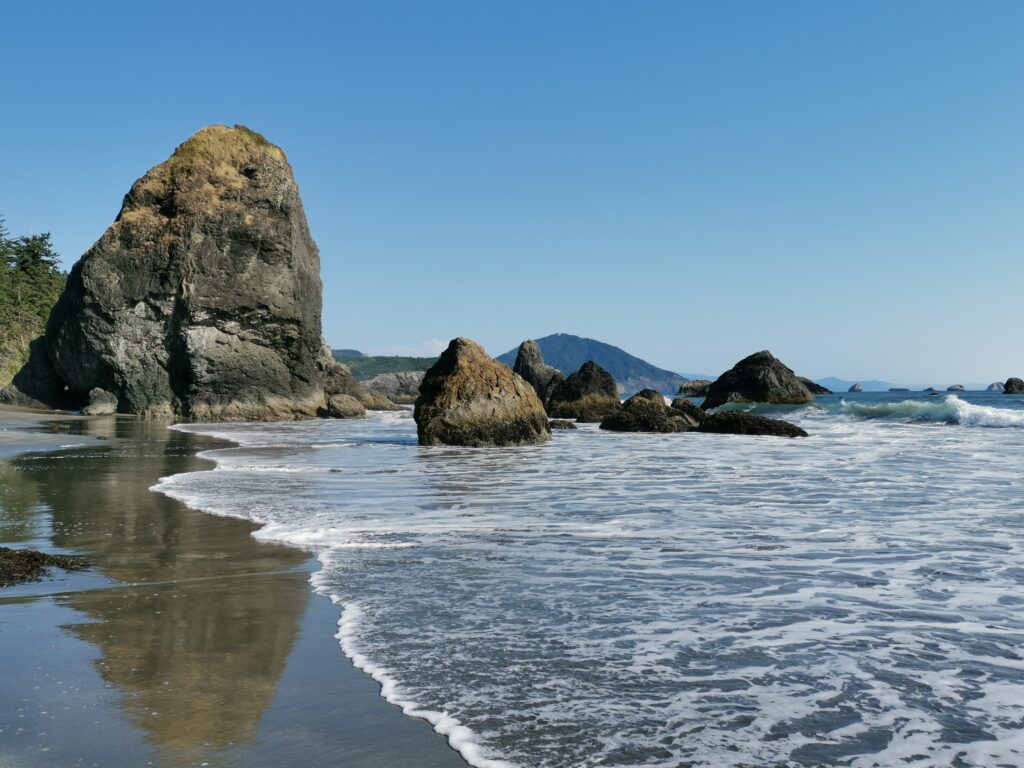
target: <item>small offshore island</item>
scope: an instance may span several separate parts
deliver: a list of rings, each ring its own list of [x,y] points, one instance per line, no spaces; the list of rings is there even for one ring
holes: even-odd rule
[[[846,398],[795,372],[766,349],[747,356],[713,380],[638,369],[629,389],[592,358],[565,372],[547,363],[536,340],[523,340],[510,366],[467,337],[454,338],[427,370],[378,373],[362,383],[333,355],[322,334],[320,259],[285,152],[245,126],[213,125],[196,133],[132,185],[113,224],[74,266],[39,335],[18,352],[23,363],[0,391],[2,511],[0,545],[0,603],[12,665],[9,700],[0,709],[0,756],[20,764],[297,765],[328,764],[561,768],[570,765],[847,765],[854,755],[878,765],[1009,764],[1019,760],[1019,703],[1007,704],[1024,683],[1014,653],[1024,633],[1013,599],[1024,557],[1016,535],[1019,446],[1013,432],[1024,425],[1024,383],[1015,377],[978,394],[953,384],[941,401],[901,388],[877,394],[853,383]]]

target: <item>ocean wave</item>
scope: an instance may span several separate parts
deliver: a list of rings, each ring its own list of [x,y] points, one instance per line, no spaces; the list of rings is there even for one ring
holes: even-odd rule
[[[900,402],[871,404],[844,400],[839,404],[841,414],[859,419],[883,419],[901,421],[929,422],[1001,428],[1014,427],[1024,427],[1024,411],[971,404],[951,394],[942,401],[906,400]]]

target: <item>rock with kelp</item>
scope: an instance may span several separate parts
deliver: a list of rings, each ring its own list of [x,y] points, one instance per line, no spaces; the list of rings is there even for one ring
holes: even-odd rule
[[[812,402],[813,396],[792,371],[768,351],[764,350],[749,356],[740,361],[731,369],[720,376],[710,387],[702,405],[706,409],[716,408],[727,403],[737,403],[804,404]]]
[[[631,397],[615,412],[606,417],[600,424],[600,428],[604,430],[624,432],[640,432],[671,433],[691,431],[698,426],[697,422],[682,410],[667,406],[661,394],[654,392],[655,398],[645,394],[653,390],[645,390]]]
[[[80,570],[87,567],[87,562],[79,557],[64,555],[55,555],[31,550],[0,547],[0,588],[20,583],[39,580],[52,568],[60,568],[66,570]]]
[[[415,407],[415,417],[420,445],[495,446],[523,445],[551,440],[551,431],[545,411],[532,386],[506,366],[493,360],[477,343],[465,338],[455,338],[433,367],[426,371]]]

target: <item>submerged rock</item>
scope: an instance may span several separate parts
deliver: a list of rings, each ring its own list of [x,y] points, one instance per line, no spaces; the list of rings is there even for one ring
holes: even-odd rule
[[[553,430],[573,430],[577,429],[576,423],[566,420],[557,419],[549,421],[549,427]]]
[[[1005,382],[1003,390],[1004,394],[1024,394],[1024,380],[1015,377],[1011,377]]]
[[[794,424],[778,419],[772,419],[741,411],[727,411],[708,415],[699,427],[699,431],[706,433],[790,437],[808,437],[807,432]]]
[[[798,380],[805,386],[812,395],[826,395],[833,394],[833,391],[805,377],[797,376]]]
[[[101,388],[116,398],[119,411],[158,417],[205,420],[309,418],[326,406],[316,363],[321,344],[321,288],[318,250],[310,234],[293,172],[282,150],[248,128],[217,125],[202,129],[177,148],[173,155],[133,184],[114,223],[73,267],[66,287],[49,317],[44,344],[33,347],[33,358],[14,385],[23,394],[58,408],[84,405],[91,390]],[[44,370],[49,366],[62,384],[57,389]]]
[[[765,350],[746,357],[716,380],[709,389],[702,407],[708,410],[731,402],[787,404],[802,404],[812,402],[813,396],[792,371],[772,355],[769,351]]]
[[[696,379],[688,382],[680,386],[677,394],[689,397],[705,397],[712,383],[711,381],[702,379]]]
[[[890,392],[910,392],[909,388],[904,388],[894,387],[887,390]]]
[[[641,392],[628,399],[621,408],[604,419],[599,428],[611,431],[670,433],[690,431],[697,426],[697,422],[680,409],[667,407],[660,393],[655,393],[657,400]]]
[[[550,416],[561,418],[574,418],[581,422],[599,422],[621,408],[617,385],[610,374],[592,361],[587,361],[581,368],[555,387],[551,393],[548,404],[548,412]]]
[[[861,384],[857,383],[851,386],[848,390],[849,393],[859,393],[863,391]]]
[[[553,390],[559,386],[565,379],[564,374],[556,368],[544,363],[541,351],[536,342],[532,340],[525,340],[519,347],[513,370],[531,385],[542,402],[547,402]]]
[[[20,583],[38,580],[43,577],[50,568],[57,567],[66,570],[80,570],[87,567],[86,561],[79,557],[64,555],[54,555],[32,550],[16,549],[0,547],[0,588]]]
[[[420,445],[501,446],[529,444],[551,440],[551,432],[544,409],[534,390],[527,382],[504,365],[491,359],[479,345],[469,339],[459,338],[453,340],[434,366],[425,373],[414,412]]]

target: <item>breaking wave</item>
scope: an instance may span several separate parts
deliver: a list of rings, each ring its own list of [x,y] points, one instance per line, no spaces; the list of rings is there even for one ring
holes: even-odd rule
[[[890,403],[868,403],[841,401],[840,413],[858,419],[883,419],[903,421],[933,422],[988,427],[1024,427],[1024,411],[972,404],[962,400],[954,395],[949,395],[943,401],[907,400]]]

